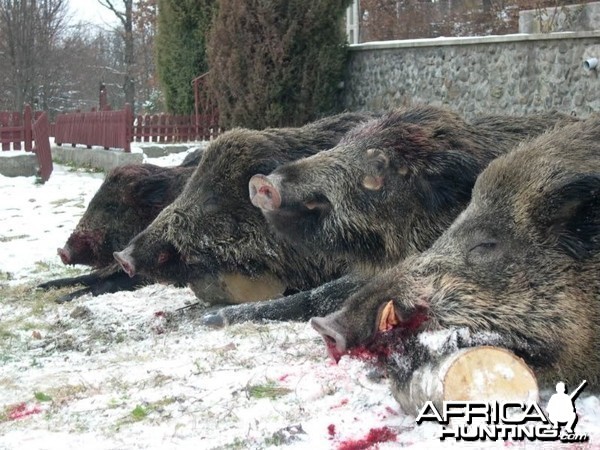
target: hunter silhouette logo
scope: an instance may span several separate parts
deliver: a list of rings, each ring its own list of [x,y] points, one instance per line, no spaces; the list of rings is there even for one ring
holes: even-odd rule
[[[558,382],[556,386],[556,394],[553,394],[549,401],[546,409],[548,413],[548,417],[555,429],[559,429],[559,423],[566,423],[565,432],[572,435],[574,431],[573,429],[578,419],[575,408],[574,403],[575,400],[588,382],[584,380],[571,395],[566,394],[566,387],[564,382]]]
[[[574,430],[578,418],[575,409],[574,402],[588,382],[584,380],[571,394],[567,394],[565,382],[557,382],[556,393],[551,396],[546,407],[546,415],[537,402],[502,402],[444,401],[440,409],[431,401],[427,401],[417,415],[416,424],[431,421],[442,425],[439,435],[440,440],[451,439],[468,441],[503,440],[531,441],[538,440],[545,441],[584,442],[590,439],[586,433],[577,434]]]

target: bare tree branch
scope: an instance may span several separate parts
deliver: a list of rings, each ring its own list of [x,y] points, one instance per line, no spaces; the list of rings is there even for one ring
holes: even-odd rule
[[[112,0],[97,0],[100,5],[112,11],[124,27],[126,24],[126,14],[118,9],[117,9]]]
[[[97,0],[99,4],[112,11],[121,23],[123,30],[124,51],[123,60],[125,67],[125,73],[123,83],[123,90],[125,94],[126,102],[130,104],[135,111],[135,78],[134,74],[135,70],[135,52],[133,28],[133,0],[121,0],[124,11],[118,8],[115,0]]]

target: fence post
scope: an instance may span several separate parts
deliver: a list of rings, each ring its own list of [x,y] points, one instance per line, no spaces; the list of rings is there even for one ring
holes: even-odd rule
[[[32,110],[30,104],[25,104],[24,108],[23,117],[24,142],[25,151],[30,152],[32,151]]]
[[[39,165],[40,175],[43,182],[48,180],[53,170],[53,164],[49,139],[49,123],[47,114],[45,111],[35,122],[32,126],[33,137],[35,141],[35,151]]]
[[[131,150],[131,144],[133,133],[133,112],[130,104],[126,102],[125,107],[124,116],[124,151],[130,154]]]

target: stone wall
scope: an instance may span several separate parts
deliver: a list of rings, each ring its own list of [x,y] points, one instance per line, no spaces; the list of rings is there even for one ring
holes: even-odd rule
[[[509,113],[519,114],[554,109],[583,116],[600,109],[600,81],[597,70],[585,71],[583,61],[592,57],[600,58],[600,31],[589,32],[475,37],[425,39],[368,43],[351,46],[351,55],[344,91],[346,109],[379,111],[413,103],[424,103],[436,105],[447,105],[468,117],[482,113]]]

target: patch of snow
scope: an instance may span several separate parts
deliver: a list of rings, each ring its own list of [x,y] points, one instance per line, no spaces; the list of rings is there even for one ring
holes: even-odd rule
[[[4,151],[0,150],[0,157],[11,157],[23,155],[32,155],[35,154],[31,152],[27,152],[24,150],[8,150]]]
[[[89,202],[103,181],[104,175],[77,171],[55,164],[53,174],[45,184],[36,184],[36,177],[5,177],[0,175],[0,215],[2,219],[2,228],[0,234],[0,272],[9,273],[11,278],[16,281],[24,281],[29,276],[39,270],[39,263],[46,261],[53,263],[59,262],[56,252],[57,248],[63,245],[74,228]]]

